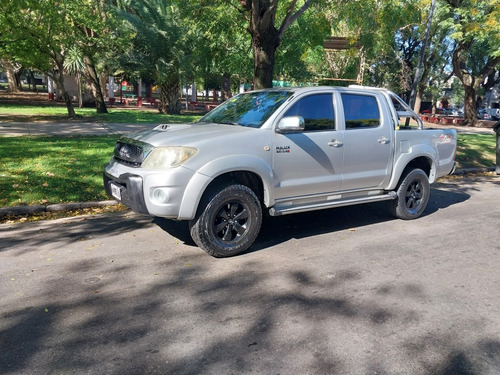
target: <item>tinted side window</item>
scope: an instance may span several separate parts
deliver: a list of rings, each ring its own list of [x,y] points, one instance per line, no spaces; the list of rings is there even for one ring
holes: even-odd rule
[[[346,129],[365,128],[378,127],[380,124],[380,114],[378,105],[375,97],[363,95],[346,94],[342,94],[342,99],[345,117]]]
[[[285,116],[302,116],[305,121],[305,131],[313,131],[330,130],[335,129],[334,113],[332,99],[332,94],[318,94],[316,95],[311,95],[301,99],[296,103],[286,112]]]

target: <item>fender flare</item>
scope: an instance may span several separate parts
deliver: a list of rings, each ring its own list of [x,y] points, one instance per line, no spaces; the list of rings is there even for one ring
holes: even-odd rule
[[[215,159],[204,165],[196,172],[187,184],[180,206],[178,220],[190,220],[194,218],[200,201],[209,184],[220,176],[232,172],[251,172],[256,174],[262,181],[264,193],[263,202],[268,207],[274,203],[274,195],[272,187],[274,183],[274,173],[269,164],[264,160],[255,156],[247,154],[239,154],[220,157]]]
[[[418,145],[411,147],[408,153],[401,153],[400,157],[394,163],[392,176],[388,186],[386,190],[394,190],[397,186],[405,169],[413,160],[423,157],[430,161],[429,183],[433,183],[436,179],[437,165],[438,155],[436,150],[431,147],[427,145]]]

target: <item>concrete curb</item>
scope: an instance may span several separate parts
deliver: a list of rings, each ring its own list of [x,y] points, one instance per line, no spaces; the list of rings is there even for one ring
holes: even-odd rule
[[[31,215],[39,213],[48,212],[56,212],[76,210],[80,209],[98,207],[111,206],[119,204],[116,200],[108,200],[106,201],[83,202],[77,203],[51,204],[52,205],[27,205],[8,207],[4,207],[0,208],[0,219],[5,218],[11,216],[16,216]]]
[[[484,167],[482,168],[472,168],[456,169],[452,175],[462,175],[478,173],[494,172],[496,169],[496,167]]]

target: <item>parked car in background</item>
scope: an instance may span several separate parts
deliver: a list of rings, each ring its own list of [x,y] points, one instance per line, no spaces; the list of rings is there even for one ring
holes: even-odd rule
[[[453,108],[449,109],[451,110],[451,115],[456,116],[463,117],[464,114],[463,109],[464,108]]]
[[[500,108],[486,108],[486,113],[490,116],[492,120],[500,120]]]
[[[491,121],[498,119],[498,117],[492,115],[493,112],[488,111],[488,109],[481,108],[483,109],[479,109],[477,113],[477,117],[478,119],[489,120],[493,120]]]
[[[435,114],[444,115],[450,115],[452,114],[452,110],[447,108],[443,108],[439,107],[440,108],[436,108],[436,110]],[[420,113],[426,114],[430,114],[432,113],[432,109],[427,109],[425,110],[424,110]]]

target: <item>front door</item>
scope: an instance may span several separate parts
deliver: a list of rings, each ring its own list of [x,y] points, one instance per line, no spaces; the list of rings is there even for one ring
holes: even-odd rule
[[[343,144],[343,133],[336,130],[332,93],[321,93],[299,98],[285,114],[285,116],[300,116],[304,118],[305,128],[303,132],[280,134],[274,133],[273,168],[276,176],[275,199],[297,197],[312,194],[319,194],[337,191],[341,188],[342,182]]]

